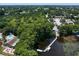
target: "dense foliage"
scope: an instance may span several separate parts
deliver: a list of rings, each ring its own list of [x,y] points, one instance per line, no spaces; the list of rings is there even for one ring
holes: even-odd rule
[[[10,32],[17,36],[20,40],[15,47],[15,55],[24,55],[22,56],[31,55],[38,55],[38,52],[36,50],[38,47],[39,42],[40,42],[47,39],[52,38],[52,32],[51,32],[53,25],[49,23],[46,17],[44,16],[46,15],[43,10],[39,9],[38,11],[34,11],[30,9],[29,10],[25,9],[27,10],[23,9],[22,10],[15,8],[11,9],[13,8],[9,9],[11,8],[3,10],[4,11],[4,14],[2,14],[3,12],[1,13],[0,11],[0,16],[1,14],[0,18],[0,27],[1,33],[2,31],[4,35],[6,35]]]
[[[74,33],[79,31],[79,14],[78,16],[79,12],[78,13],[79,9],[79,8],[75,8],[75,6],[73,9],[69,7],[70,8],[65,7],[67,8],[64,7],[60,8],[53,6],[55,7],[49,6],[51,7],[47,6],[48,7],[44,6],[45,7],[41,6],[15,6],[11,7],[9,6],[4,7],[6,8],[0,7],[0,32],[3,32],[4,35],[6,35],[10,32],[11,32],[19,38],[20,40],[15,47],[15,55],[20,55],[22,56],[31,55],[29,56],[34,55],[38,55],[38,52],[36,50],[38,47],[39,42],[40,42],[53,37],[53,33],[51,31],[53,27],[53,24],[49,23],[46,17],[45,17],[48,13],[48,19],[50,19],[55,16],[65,16],[64,18],[72,19],[76,20],[75,25],[67,24],[69,25],[63,25],[60,27],[59,28],[60,34],[61,36],[64,35],[62,36],[66,35],[70,35]],[[76,16],[78,17],[73,17]]]
[[[60,30],[60,35],[62,36],[73,35],[71,34],[75,33],[79,32],[79,25],[78,24],[72,25],[74,24],[65,24],[67,25],[62,25],[59,30]]]
[[[45,19],[43,15],[38,15],[38,16],[29,17],[29,19],[25,21],[23,17],[20,22],[18,27],[17,28],[17,32],[20,38],[20,42],[17,44],[15,54],[20,55],[38,55],[36,51],[37,45],[39,42],[48,38],[51,38],[52,37],[51,32],[51,30],[53,26]],[[35,19],[33,18],[35,17]]]

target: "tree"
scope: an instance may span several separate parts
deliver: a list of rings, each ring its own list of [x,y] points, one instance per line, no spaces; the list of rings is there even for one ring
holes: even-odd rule
[[[53,26],[52,27],[52,23],[51,25],[44,16],[45,15],[40,14],[38,15],[36,15],[36,17],[33,15],[29,17],[27,21],[26,22],[24,18],[21,19],[19,24],[17,32],[20,34],[18,34],[20,38],[20,42],[16,45],[15,50],[15,54],[18,55],[38,55],[38,52],[36,51],[37,47],[37,43],[43,40],[45,40],[53,36],[52,35],[51,32],[52,34],[51,30]]]
[[[67,24],[63,26],[62,26],[59,28],[60,32],[61,37],[62,36],[71,35],[74,33],[79,31],[79,27],[78,24],[73,24],[75,25],[69,24],[67,26]]]

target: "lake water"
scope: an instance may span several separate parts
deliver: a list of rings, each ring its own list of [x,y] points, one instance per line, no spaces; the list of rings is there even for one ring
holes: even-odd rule
[[[63,46],[60,42],[56,41],[51,47],[51,49],[47,52],[38,53],[40,54],[38,55],[45,56],[64,56],[65,55],[64,52]],[[52,40],[48,41],[51,42],[51,41]]]
[[[44,56],[79,56],[79,42],[69,42],[61,43],[57,41],[51,46],[51,47],[50,51],[46,52],[39,53],[39,55]],[[50,42],[51,42],[51,41],[50,40]]]

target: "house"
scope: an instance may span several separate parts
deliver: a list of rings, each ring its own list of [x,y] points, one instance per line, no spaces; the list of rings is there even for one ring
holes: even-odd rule
[[[67,19],[64,21],[68,24],[74,24],[74,22],[69,19]]]
[[[17,43],[19,42],[19,39],[11,33],[7,36],[6,37],[5,39],[8,40],[4,43],[6,44],[10,47],[14,47],[16,44]]]
[[[20,14],[25,14],[26,12],[27,11],[24,11],[20,12]]]
[[[60,26],[61,24],[60,20],[62,19],[59,18],[54,18],[53,20],[55,25],[56,25]]]
[[[14,55],[14,53],[15,49],[7,47],[5,47],[3,51],[4,54],[10,55]]]
[[[5,13],[5,15],[9,15],[9,13]]]
[[[14,48],[17,42],[18,44],[19,40],[16,36],[11,33],[5,37],[6,43],[5,41],[5,45],[3,45],[4,50],[3,51],[4,54],[10,55],[14,55],[15,48],[14,50]]]
[[[44,8],[44,10],[49,10],[49,8]]]
[[[11,33],[9,33],[8,37],[7,35],[5,39],[8,41],[13,40],[15,36]]]

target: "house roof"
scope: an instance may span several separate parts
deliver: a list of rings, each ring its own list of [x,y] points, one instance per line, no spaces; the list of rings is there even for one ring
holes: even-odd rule
[[[55,27],[54,25],[53,30],[58,32],[59,31],[56,25]]]
[[[6,48],[2,51],[5,53],[9,53],[8,54],[14,55],[14,53],[15,49],[7,47],[4,47]]]
[[[14,35],[13,34],[8,34],[10,35],[6,36],[6,40],[8,40],[6,41],[14,39]]]
[[[61,25],[60,18],[54,18],[53,21],[54,19],[54,24]]]
[[[64,21],[66,21],[66,23],[72,23],[74,22],[69,19],[68,19]]]
[[[7,42],[11,47],[14,43],[15,43],[16,39],[15,37],[14,39]]]
[[[16,36],[13,38],[13,39],[6,42],[8,44],[11,46],[15,46],[17,42],[18,44],[19,40]]]

